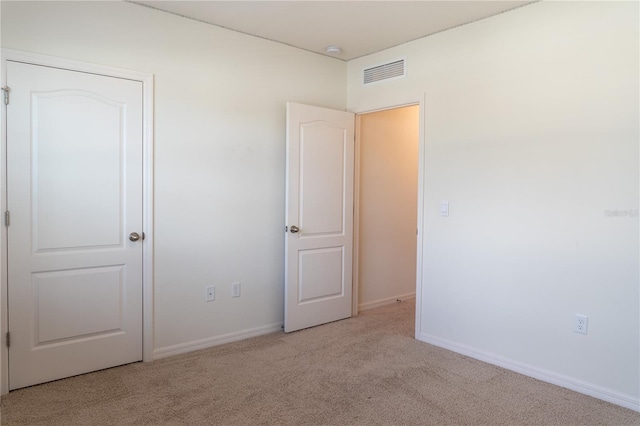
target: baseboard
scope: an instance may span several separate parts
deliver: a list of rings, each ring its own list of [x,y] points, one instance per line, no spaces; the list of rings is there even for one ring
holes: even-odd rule
[[[404,300],[408,299],[415,298],[416,292],[411,292],[413,293],[409,293],[395,296],[364,303],[358,305],[358,311],[362,311],[375,308],[386,305],[394,303],[399,300]]]
[[[607,389],[576,379],[551,372],[493,354],[478,350],[472,347],[460,344],[426,334],[422,333],[418,340],[485,362],[543,381],[603,400],[635,411],[640,412],[640,399],[631,396]]]
[[[283,323],[281,322],[264,326],[221,335],[165,347],[155,349],[153,353],[154,359],[160,359],[176,355],[216,346],[245,339],[283,330],[282,329]]]

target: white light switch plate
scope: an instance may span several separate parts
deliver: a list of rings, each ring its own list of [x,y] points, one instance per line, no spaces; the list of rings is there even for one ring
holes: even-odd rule
[[[446,217],[449,216],[449,202],[447,201],[441,201],[440,204],[440,216]]]

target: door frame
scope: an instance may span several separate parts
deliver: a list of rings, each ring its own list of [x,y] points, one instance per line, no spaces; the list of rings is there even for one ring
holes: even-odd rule
[[[424,195],[425,185],[424,180],[426,163],[425,148],[425,95],[423,94],[396,104],[382,106],[372,109],[366,109],[358,111],[354,111],[356,115],[355,132],[354,205],[353,275],[352,306],[352,316],[358,316],[359,266],[359,238],[360,210],[359,206],[360,196],[360,166],[361,146],[360,119],[361,115],[410,106],[419,106],[418,177],[417,212],[417,235],[416,242],[417,246],[416,257],[416,300],[415,323],[415,336],[417,340],[421,333],[422,291],[423,263],[424,221]]]
[[[3,48],[0,52],[1,60],[1,86],[6,86],[6,71],[7,61],[12,61],[120,78],[142,82],[143,118],[143,230],[144,234],[142,268],[142,313],[143,339],[142,344],[143,362],[153,361],[154,334],[153,323],[153,246],[153,138],[153,102],[154,74],[134,71],[78,61]],[[5,338],[8,327],[8,273],[7,228],[2,224],[0,232],[0,350],[0,394],[9,393],[9,379],[8,351]],[[0,132],[1,136],[0,157],[0,212],[5,212],[7,207],[6,157],[6,136],[7,113],[5,103],[0,101],[1,113]]]

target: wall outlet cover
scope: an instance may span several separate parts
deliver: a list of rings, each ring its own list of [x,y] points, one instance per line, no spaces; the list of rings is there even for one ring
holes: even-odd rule
[[[574,331],[577,333],[583,334],[587,335],[588,323],[588,317],[584,315],[576,314],[575,321]]]

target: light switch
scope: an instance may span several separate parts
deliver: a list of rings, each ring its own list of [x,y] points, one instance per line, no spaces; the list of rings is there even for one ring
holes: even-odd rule
[[[447,201],[441,201],[440,204],[440,216],[446,217],[449,216],[449,202]]]

